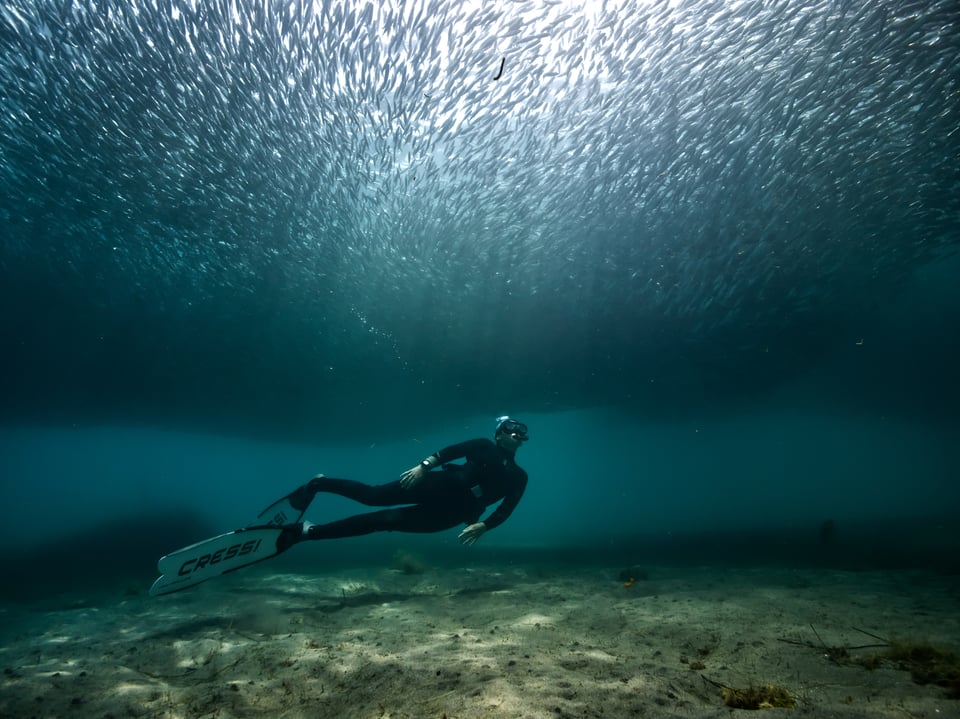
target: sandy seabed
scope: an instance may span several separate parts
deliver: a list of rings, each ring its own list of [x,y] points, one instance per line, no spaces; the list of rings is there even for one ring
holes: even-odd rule
[[[155,717],[400,718],[717,717],[749,713],[725,706],[721,688],[778,684],[797,698],[795,708],[759,711],[825,717],[960,717],[960,704],[936,684],[916,685],[910,673],[884,661],[875,669],[832,660],[825,648],[877,645],[877,637],[922,639],[955,652],[960,650],[960,577],[924,571],[849,571],[804,569],[646,566],[629,588],[620,577],[622,567],[543,567],[516,564],[505,567],[426,568],[419,574],[373,567],[320,575],[273,571],[265,564],[174,595],[151,598],[141,593],[2,605],[1,717]],[[854,657],[879,650],[851,649]]]

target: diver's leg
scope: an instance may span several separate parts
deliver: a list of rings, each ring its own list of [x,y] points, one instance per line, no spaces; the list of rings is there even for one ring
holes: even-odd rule
[[[312,480],[306,487],[314,493],[323,492],[334,494],[353,500],[368,506],[379,506],[383,507],[401,504],[411,504],[422,500],[420,493],[402,488],[399,480],[380,485],[372,485],[352,480],[325,477],[321,476]]]
[[[250,526],[270,525],[279,526],[299,522],[317,493],[324,492],[338,495],[369,506],[385,507],[426,502],[435,503],[457,498],[457,485],[449,480],[446,472],[434,472],[410,490],[403,488],[399,480],[379,485],[372,485],[352,480],[319,475],[264,510]]]
[[[392,531],[416,533],[431,533],[449,529],[463,523],[463,513],[460,508],[424,505],[405,506],[356,515],[348,518],[320,525],[310,525],[305,523],[303,531],[304,539],[314,540],[329,539],[357,536],[383,531]]]

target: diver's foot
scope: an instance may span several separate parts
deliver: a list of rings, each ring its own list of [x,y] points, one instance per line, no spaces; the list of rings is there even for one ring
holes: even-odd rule
[[[289,497],[290,506],[302,513],[305,512],[319,490],[319,480],[323,479],[324,475],[319,474],[304,485],[295,490]]]
[[[325,476],[324,474],[318,474],[305,485],[301,487],[298,491],[309,495],[309,501],[311,501],[317,492],[320,491],[321,483]]]
[[[304,532],[304,525],[309,523],[298,523],[286,525],[281,528],[281,532],[276,541],[277,553],[282,553],[291,547],[307,538]]]

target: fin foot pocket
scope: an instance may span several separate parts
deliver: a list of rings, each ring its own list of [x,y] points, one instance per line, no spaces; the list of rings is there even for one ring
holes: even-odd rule
[[[313,479],[311,482],[298,488],[288,496],[287,500],[290,506],[294,509],[301,512],[305,511],[314,498],[317,490],[312,487]]]
[[[282,527],[282,530],[276,541],[277,554],[284,552],[295,544],[305,539],[305,525],[309,525],[309,523],[298,523]]]

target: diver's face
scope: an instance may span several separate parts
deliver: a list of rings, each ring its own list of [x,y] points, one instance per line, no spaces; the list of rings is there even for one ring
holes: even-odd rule
[[[500,446],[510,451],[516,451],[523,443],[522,435],[516,433],[512,433],[503,431],[498,434],[497,441]]]

